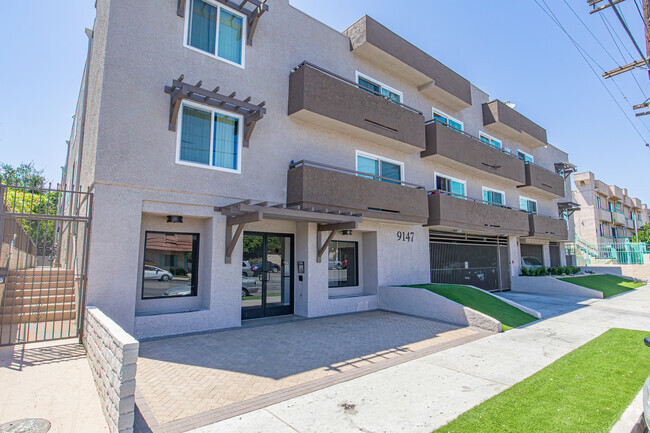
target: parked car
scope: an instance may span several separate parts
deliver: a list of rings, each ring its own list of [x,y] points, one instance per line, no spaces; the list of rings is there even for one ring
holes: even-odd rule
[[[246,277],[250,277],[254,276],[254,272],[252,269],[249,261],[243,261],[242,264],[242,276]]]
[[[178,296],[186,296],[191,294],[191,286],[189,285],[180,285],[182,286],[178,286],[170,288],[163,292],[163,296],[169,297]]]
[[[334,269],[339,270],[343,268],[341,261],[335,260],[329,260],[328,269]]]
[[[267,265],[266,268],[267,272],[272,272],[276,273],[280,272],[281,268],[280,265],[267,261]],[[251,267],[254,276],[258,276],[263,270],[262,268],[262,264],[260,263],[261,264],[256,264]]]
[[[544,266],[542,262],[536,257],[532,256],[522,256],[522,266],[530,268],[543,268]]]
[[[163,281],[170,281],[173,277],[172,273],[163,269],[153,266],[145,265],[144,275],[144,279],[151,279]]]
[[[243,277],[242,280],[242,298],[245,297],[250,296],[251,293],[255,293],[259,291],[259,287],[257,284],[257,280],[254,278],[247,277]]]

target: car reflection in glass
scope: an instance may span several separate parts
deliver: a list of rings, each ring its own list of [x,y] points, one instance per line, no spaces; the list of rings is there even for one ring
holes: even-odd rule
[[[248,277],[242,277],[242,297],[246,297],[250,295],[259,291],[259,287],[256,279]],[[179,296],[186,296],[191,295],[192,291],[192,287],[188,284],[170,288],[166,290],[162,295],[168,297]]]

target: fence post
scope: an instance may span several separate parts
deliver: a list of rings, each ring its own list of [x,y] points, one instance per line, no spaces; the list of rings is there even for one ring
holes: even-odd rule
[[[6,207],[5,202],[5,185],[0,183],[0,257],[2,250],[2,245],[4,242],[5,218]]]

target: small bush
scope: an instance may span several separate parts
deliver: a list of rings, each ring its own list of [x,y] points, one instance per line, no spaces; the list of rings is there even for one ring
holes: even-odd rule
[[[578,273],[582,270],[578,267],[570,266],[566,266],[564,267],[548,267],[550,268],[542,267],[537,268],[525,267],[521,268],[520,276],[546,276],[550,275],[557,276],[562,276],[573,275]]]

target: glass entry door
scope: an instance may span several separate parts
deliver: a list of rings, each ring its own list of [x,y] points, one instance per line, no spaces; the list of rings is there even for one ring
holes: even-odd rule
[[[269,233],[244,232],[243,241],[242,286],[242,320],[255,318],[293,314],[293,235]]]

